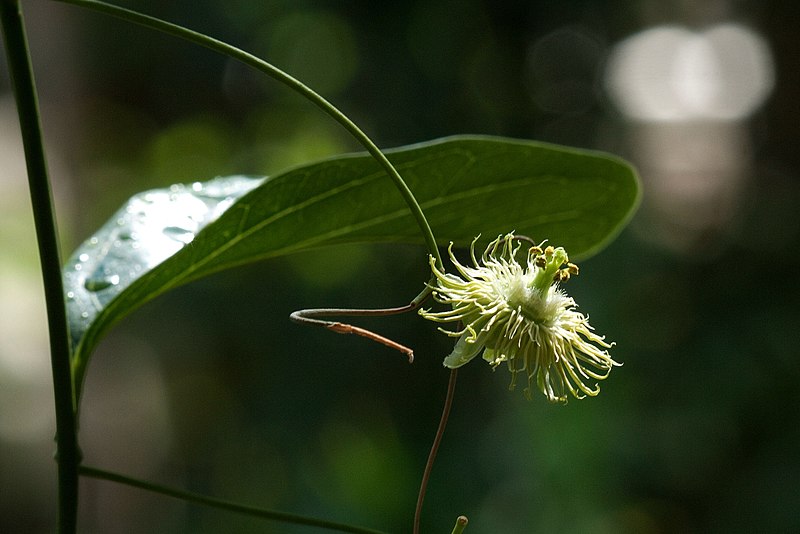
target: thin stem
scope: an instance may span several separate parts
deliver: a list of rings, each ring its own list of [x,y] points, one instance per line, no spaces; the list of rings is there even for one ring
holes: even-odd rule
[[[327,325],[328,329],[337,333],[344,334],[356,334],[389,347],[402,353],[407,357],[409,363],[413,363],[414,358],[414,354],[412,349],[383,336],[366,329],[345,323],[338,322],[334,322]]]
[[[445,402],[439,424],[429,455],[424,471],[417,500],[414,519],[413,530],[413,534],[419,534],[420,529],[421,513],[424,499],[434,462],[440,445],[451,409],[455,390],[457,374],[457,369],[451,369]]]
[[[80,474],[85,476],[131,486],[189,502],[264,519],[322,528],[335,531],[359,534],[384,534],[383,532],[371,529],[277,511],[244,505],[174,488],[136,479],[123,475],[87,466],[80,466]]]
[[[394,166],[368,136],[342,112],[316,92],[292,76],[269,63],[253,55],[238,48],[208,36],[156,18],[96,0],[55,0],[61,2],[71,4],[95,10],[181,38],[220,53],[255,68],[287,86],[315,104],[347,130],[376,160],[385,170],[401,194],[424,236],[425,242],[430,254],[434,256],[441,267],[442,263],[431,228],[422,210],[411,191]]]
[[[451,534],[462,534],[464,531],[468,523],[468,518],[465,516],[459,516],[457,519]]]
[[[399,351],[407,356],[409,363],[413,362],[413,350],[390,339],[363,328],[340,322],[317,319],[317,317],[352,316],[389,316],[408,312],[419,308],[430,293],[423,292],[409,304],[404,306],[393,308],[367,309],[351,309],[329,308],[297,310],[290,315],[290,320],[302,324],[321,326],[340,334],[356,334]]]
[[[70,361],[70,347],[55,215],[43,144],[36,90],[22,14],[18,0],[0,0],[0,14],[9,69],[17,104],[24,149],[45,294],[54,390],[58,471],[58,533],[75,533],[77,526],[78,479],[77,469],[81,458],[77,443],[76,412]]]

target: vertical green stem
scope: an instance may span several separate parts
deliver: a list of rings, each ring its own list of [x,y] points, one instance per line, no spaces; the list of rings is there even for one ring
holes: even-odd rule
[[[39,110],[28,45],[19,0],[0,0],[0,15],[8,64],[17,105],[25,155],[46,300],[55,402],[59,497],[58,508],[58,533],[75,533],[77,524],[78,474],[79,454],[77,442],[76,418],[71,373],[69,337],[63,290],[56,223],[39,118]]]

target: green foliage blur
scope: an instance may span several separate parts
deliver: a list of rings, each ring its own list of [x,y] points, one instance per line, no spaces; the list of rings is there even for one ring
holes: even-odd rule
[[[612,356],[625,364],[603,383],[600,397],[557,406],[507,390],[509,375],[476,360],[460,371],[455,403],[427,496],[422,531],[448,533],[459,513],[470,517],[468,533],[544,533],[787,532],[800,530],[798,391],[797,286],[800,188],[796,94],[798,5],[792,2],[721,2],[717,11],[677,2],[433,0],[403,3],[266,0],[128,1],[120,4],[196,29],[256,53],[297,76],[331,100],[385,148],[457,133],[496,134],[612,151],[639,164],[646,192],[642,212],[617,241],[582,266],[567,288],[600,333],[616,343]],[[440,364],[453,343],[415,315],[357,322],[414,348],[417,359],[410,367],[401,355],[366,341],[289,323],[289,312],[304,307],[377,307],[405,305],[429,279],[423,248],[382,245],[323,249],[215,275],[153,301],[127,319],[101,345],[89,370],[81,419],[81,443],[87,464],[252,505],[317,516],[393,532],[410,531],[418,484],[440,413],[449,373]],[[98,14],[32,0],[26,10],[53,168],[65,255],[106,220],[126,198],[145,189],[233,174],[268,174],[313,159],[360,148],[316,108],[267,78],[212,53]],[[775,89],[767,103],[739,125],[750,149],[739,200],[720,223],[711,207],[695,235],[670,218],[681,246],[660,236],[649,194],[664,194],[648,180],[652,162],[637,151],[637,129],[614,107],[604,89],[603,71],[613,44],[654,24],[681,24],[696,29],[728,18],[750,26],[769,44],[777,74]],[[82,533],[317,532],[209,510],[112,484],[84,479],[81,484]],[[51,470],[52,427],[23,438],[0,434],[0,532],[52,532],[55,514]],[[3,379],[0,412],[29,413],[20,399],[52,411],[48,389],[15,397],[15,381]],[[19,242],[4,222],[1,249]]]

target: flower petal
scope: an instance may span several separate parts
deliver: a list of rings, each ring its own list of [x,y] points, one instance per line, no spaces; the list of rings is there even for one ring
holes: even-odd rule
[[[472,360],[484,347],[484,345],[476,341],[471,342],[466,340],[472,336],[468,333],[466,333],[458,339],[452,352],[444,359],[443,366],[453,369],[460,367]]]

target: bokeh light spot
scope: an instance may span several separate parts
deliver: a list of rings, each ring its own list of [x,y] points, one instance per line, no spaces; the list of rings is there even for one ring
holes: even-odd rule
[[[614,100],[625,115],[635,119],[650,121],[668,121],[696,119],[734,120],[747,117],[764,101],[771,91],[774,81],[771,55],[763,39],[753,31],[737,24],[719,24],[700,33],[676,26],[663,26],[643,31],[621,42],[612,53],[607,72],[607,85]]]

